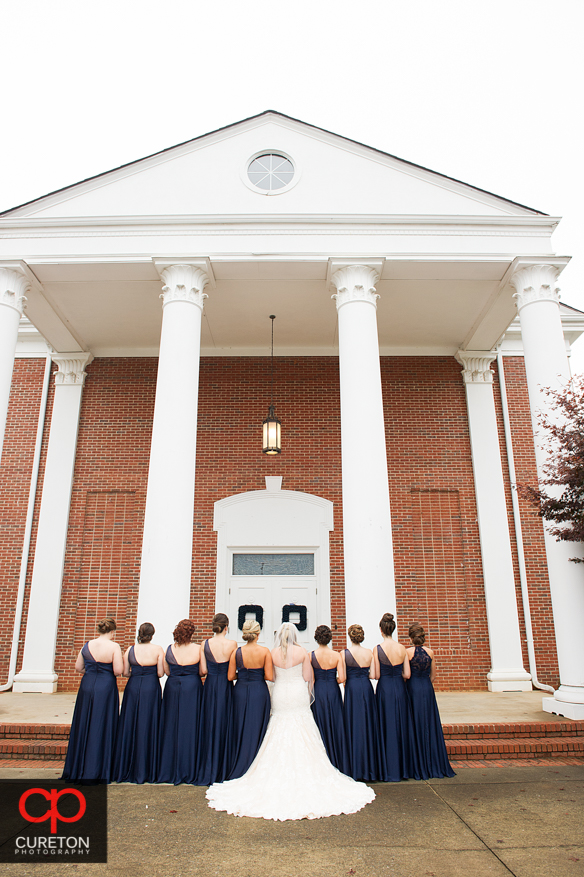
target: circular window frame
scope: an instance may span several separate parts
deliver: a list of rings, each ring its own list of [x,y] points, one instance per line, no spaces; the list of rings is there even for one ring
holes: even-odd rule
[[[265,148],[256,152],[247,158],[241,169],[240,174],[241,179],[248,189],[259,195],[272,197],[282,195],[289,191],[299,182],[301,171],[298,161],[294,159],[284,150],[277,148]],[[248,171],[252,162],[263,155],[278,155],[290,162],[294,171],[293,179],[285,186],[275,190],[271,191],[259,188],[248,178]]]

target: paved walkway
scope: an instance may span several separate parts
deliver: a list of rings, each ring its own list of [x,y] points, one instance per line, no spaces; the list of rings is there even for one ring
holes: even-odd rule
[[[437,696],[442,722],[446,724],[471,722],[478,723],[503,722],[551,722],[558,721],[558,717],[542,711],[542,696],[550,696],[541,691],[496,693],[486,691],[482,692],[438,692]],[[0,723],[67,723],[71,721],[75,700],[75,693],[59,693],[51,695],[5,692],[0,694]]]
[[[581,817],[584,800],[584,766],[462,769],[454,779],[374,785],[376,800],[357,814],[310,821],[278,823],[229,816],[207,807],[203,788],[188,786],[110,786],[109,791],[109,857],[107,865],[30,863],[0,866],[0,873],[24,877],[62,877],[68,873],[99,877],[247,877],[511,877],[584,877],[584,848]],[[0,777],[35,776],[35,772],[0,770]]]

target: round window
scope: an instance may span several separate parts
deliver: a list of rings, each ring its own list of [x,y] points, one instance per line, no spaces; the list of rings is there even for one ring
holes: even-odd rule
[[[274,153],[266,153],[252,160],[248,167],[248,180],[257,188],[269,192],[276,191],[288,186],[294,177],[294,167],[291,161],[282,155]]]

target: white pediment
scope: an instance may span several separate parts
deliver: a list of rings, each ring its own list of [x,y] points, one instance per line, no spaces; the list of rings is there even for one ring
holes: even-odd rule
[[[350,215],[355,216],[474,216],[501,217],[533,215],[537,212],[389,155],[276,113],[268,112],[67,188],[9,212],[7,217],[55,220],[68,218],[80,220],[103,217],[189,216],[214,218],[226,216],[253,217]],[[247,165],[256,154],[269,151],[282,152],[291,157],[296,167],[295,183],[282,193],[266,195],[254,190],[245,182]]]

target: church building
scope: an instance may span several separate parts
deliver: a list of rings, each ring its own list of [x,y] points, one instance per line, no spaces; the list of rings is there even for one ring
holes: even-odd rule
[[[559,276],[570,258],[554,254],[551,237],[560,219],[271,110],[43,196],[0,215],[0,600],[0,688],[20,692],[76,690],[75,657],[101,617],[113,615],[122,650],[133,641],[139,623],[155,624],[155,641],[166,647],[178,620],[192,618],[200,641],[211,635],[211,618],[217,610],[228,613],[232,638],[240,638],[244,619],[257,617],[267,646],[283,620],[294,620],[308,649],[317,624],[330,624],[335,648],[345,647],[347,625],[361,623],[369,647],[379,641],[379,619],[393,611],[402,643],[411,622],[421,621],[440,664],[436,687],[450,690],[543,691],[547,711],[584,719],[584,644],[572,636],[575,618],[584,619],[582,567],[569,561],[582,547],[556,542],[516,490],[516,483],[535,484],[547,458],[537,416],[549,403],[543,389],[567,384],[570,345],[584,330],[584,314],[559,301]]]

